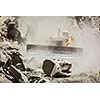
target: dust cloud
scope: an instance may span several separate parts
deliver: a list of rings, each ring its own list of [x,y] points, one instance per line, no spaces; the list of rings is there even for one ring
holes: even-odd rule
[[[100,37],[97,35],[98,33],[95,29],[86,23],[84,23],[82,24],[82,28],[80,29],[77,24],[74,18],[72,20],[70,17],[58,16],[52,17],[54,16],[42,16],[40,17],[36,16],[32,17],[28,17],[24,16],[26,17],[20,17],[19,20],[20,30],[22,31],[24,38],[26,33],[27,35],[27,43],[36,44],[44,44],[48,43],[45,41],[49,39],[49,37],[57,37],[57,33],[59,28],[61,29],[61,34],[64,31],[68,31],[70,35],[72,35],[75,39],[73,46],[75,47],[79,47],[83,48],[83,53],[80,58],[78,62],[79,63],[74,66],[73,67],[73,73],[77,73],[88,72],[92,71],[93,72],[98,72],[99,69],[100,71],[100,60],[99,62],[100,56]],[[74,62],[73,59],[72,62]],[[28,35],[27,33],[28,31]],[[76,57],[77,59],[77,56]]]

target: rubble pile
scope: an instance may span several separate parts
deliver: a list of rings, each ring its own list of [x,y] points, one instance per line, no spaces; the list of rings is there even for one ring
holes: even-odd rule
[[[63,78],[70,77],[69,73],[70,74],[71,73],[70,69],[72,66],[72,64],[70,62],[59,59],[58,60],[56,59],[45,59],[43,62],[43,64],[41,70],[35,70],[27,67],[23,60],[23,56],[22,55],[19,51],[19,50],[15,45],[13,48],[13,45],[9,45],[8,41],[7,44],[2,42],[0,46],[0,75],[1,73],[0,79],[1,77],[3,81],[4,79],[8,80],[4,82],[8,82],[11,81],[9,82],[20,83],[37,83],[52,82],[53,79],[56,78]],[[3,82],[2,80],[1,82]]]
[[[0,72],[0,82],[1,82],[5,83],[3,82],[9,83],[7,82],[20,83],[99,83],[100,81],[100,72],[98,73],[83,73],[76,75],[74,75],[70,76],[71,71],[70,70],[72,66],[71,62],[65,60],[59,59],[45,59],[43,62],[42,69],[40,70],[34,70],[30,68],[26,67],[21,57],[22,56],[15,48],[11,48],[5,47],[7,48],[2,49],[1,55],[3,55],[3,60],[5,55],[6,56],[4,62],[1,58],[0,66],[1,64],[0,69],[1,67]],[[14,60],[15,59],[17,60]]]
[[[19,52],[18,49],[11,47],[8,45],[6,46],[1,46],[0,49],[0,78],[0,82],[4,82],[9,83],[7,82],[22,83],[53,83],[77,83],[75,82],[84,83],[95,83],[100,82],[100,72],[98,73],[87,73],[89,74],[82,73],[78,75],[74,75],[70,76],[71,72],[70,70],[72,66],[71,62],[67,61],[68,60],[56,59],[45,59],[43,62],[42,69],[40,70],[34,70],[30,68],[29,68],[24,64],[22,56]]]
[[[71,76],[69,79],[65,79],[61,81],[64,83],[100,83],[100,73],[94,73],[90,72],[90,73],[85,74],[87,73],[83,73]]]
[[[53,79],[56,78],[63,78],[70,77],[69,73],[71,73],[71,71],[69,71],[72,66],[72,64],[68,62],[62,61],[58,59],[59,60],[51,59],[45,59],[44,63],[43,61],[42,71],[36,70],[31,69],[26,67],[21,57],[22,56],[18,51],[16,48],[6,47],[4,48],[2,48],[1,53],[1,58],[0,65],[1,71],[0,69],[1,76],[3,75],[4,77],[4,74],[6,78],[12,82],[17,83],[37,83],[52,82]],[[3,60],[2,58],[3,56]]]

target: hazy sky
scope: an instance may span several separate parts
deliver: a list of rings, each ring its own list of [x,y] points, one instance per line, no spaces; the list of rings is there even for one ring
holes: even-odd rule
[[[27,30],[27,27],[29,24],[30,28],[30,32],[29,30],[28,40],[27,42],[31,43],[31,42],[35,43],[33,42],[40,43],[45,43],[45,40],[48,40],[49,37],[57,37],[58,35],[58,31],[59,27],[62,33],[63,32],[67,30],[67,26],[65,22],[65,17],[61,16],[63,17],[56,17],[58,16],[54,17],[48,17],[42,16],[40,17],[21,17],[19,22],[21,22],[21,24],[23,27],[22,26],[22,31],[26,31],[25,30],[25,26]],[[26,32],[22,32],[24,33]]]

